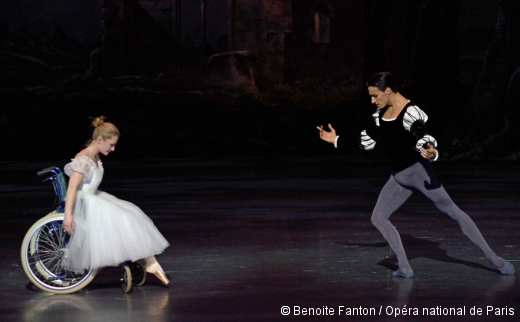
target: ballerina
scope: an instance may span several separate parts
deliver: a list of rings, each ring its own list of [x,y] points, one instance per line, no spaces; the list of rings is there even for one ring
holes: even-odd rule
[[[161,234],[147,215],[137,206],[129,202],[117,198],[107,193],[97,190],[102,180],[104,169],[99,157],[100,153],[106,156],[114,151],[120,135],[119,131],[112,123],[106,122],[104,115],[94,119],[92,123],[94,127],[92,138],[86,143],[86,147],[77,154],[73,160],[64,167],[64,172],[70,176],[66,197],[63,228],[71,237],[66,250],[62,264],[77,272],[107,266],[116,266],[127,260],[134,261],[145,258],[145,270],[157,276],[164,284],[168,284],[169,280],[154,255],[162,253],[170,244]]]

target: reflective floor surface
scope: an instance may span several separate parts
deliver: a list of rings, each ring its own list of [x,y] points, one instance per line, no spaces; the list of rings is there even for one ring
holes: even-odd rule
[[[464,236],[455,222],[435,209],[425,197],[415,194],[391,219],[399,231],[416,277],[412,279],[395,278],[390,275],[396,268],[396,260],[384,239],[371,224],[370,215],[380,190],[390,174],[384,166],[376,164],[350,164],[340,157],[293,157],[275,158],[205,159],[104,160],[105,177],[100,189],[137,204],[150,216],[172,245],[158,259],[172,281],[167,287],[151,274],[145,284],[126,294],[121,289],[119,267],[104,268],[84,290],[68,295],[55,295],[41,291],[30,282],[22,269],[19,252],[24,234],[33,223],[51,210],[53,197],[49,186],[41,183],[35,174],[38,169],[51,165],[63,166],[66,161],[32,162],[1,162],[1,200],[0,321],[9,321],[375,321],[520,321],[520,286],[516,276],[504,276],[497,272],[479,250]],[[437,174],[456,203],[472,217],[493,249],[520,269],[520,198],[520,167],[516,164],[439,164],[435,165]]]

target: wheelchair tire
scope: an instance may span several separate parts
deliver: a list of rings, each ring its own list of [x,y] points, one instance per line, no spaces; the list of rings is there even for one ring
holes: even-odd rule
[[[69,294],[80,290],[90,283],[100,269],[85,270],[82,274],[64,270],[61,264],[65,249],[65,244],[68,239],[67,233],[63,230],[62,223],[64,218],[64,214],[53,211],[35,223],[27,232],[21,246],[21,257],[22,265],[26,274],[32,283],[39,288],[45,291],[56,294]]]

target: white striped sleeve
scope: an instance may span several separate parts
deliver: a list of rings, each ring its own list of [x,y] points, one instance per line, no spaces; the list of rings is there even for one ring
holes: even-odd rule
[[[372,116],[374,119],[376,126],[380,127],[380,123],[379,119],[380,111],[382,110],[378,109],[377,109],[375,113],[372,114]]]
[[[430,143],[436,150],[437,146],[437,142],[436,139],[432,136],[428,134],[425,135],[417,141],[416,146],[416,150],[419,151],[425,145],[423,144]]]
[[[421,121],[425,123],[428,121],[428,117],[426,113],[419,108],[418,106],[414,105],[408,107],[404,115],[403,120],[403,124],[404,128],[408,131],[412,130],[411,129],[412,124],[416,122],[417,121]]]
[[[371,138],[367,133],[366,130],[364,130],[360,133],[360,137],[361,147],[365,150],[370,151],[368,150],[373,150],[376,144],[376,141]]]

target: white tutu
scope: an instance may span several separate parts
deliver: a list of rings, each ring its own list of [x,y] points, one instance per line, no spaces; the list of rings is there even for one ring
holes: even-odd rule
[[[81,156],[65,166],[65,173],[69,175],[74,171],[82,173],[84,178],[78,189],[73,209],[73,214],[75,225],[74,233],[68,244],[62,264],[74,271],[79,271],[106,266],[116,266],[127,260],[134,261],[161,253],[169,244],[155,226],[150,218],[138,207],[131,203],[117,198],[107,193],[97,190],[103,174],[103,170],[101,162],[96,163],[86,156]]]

